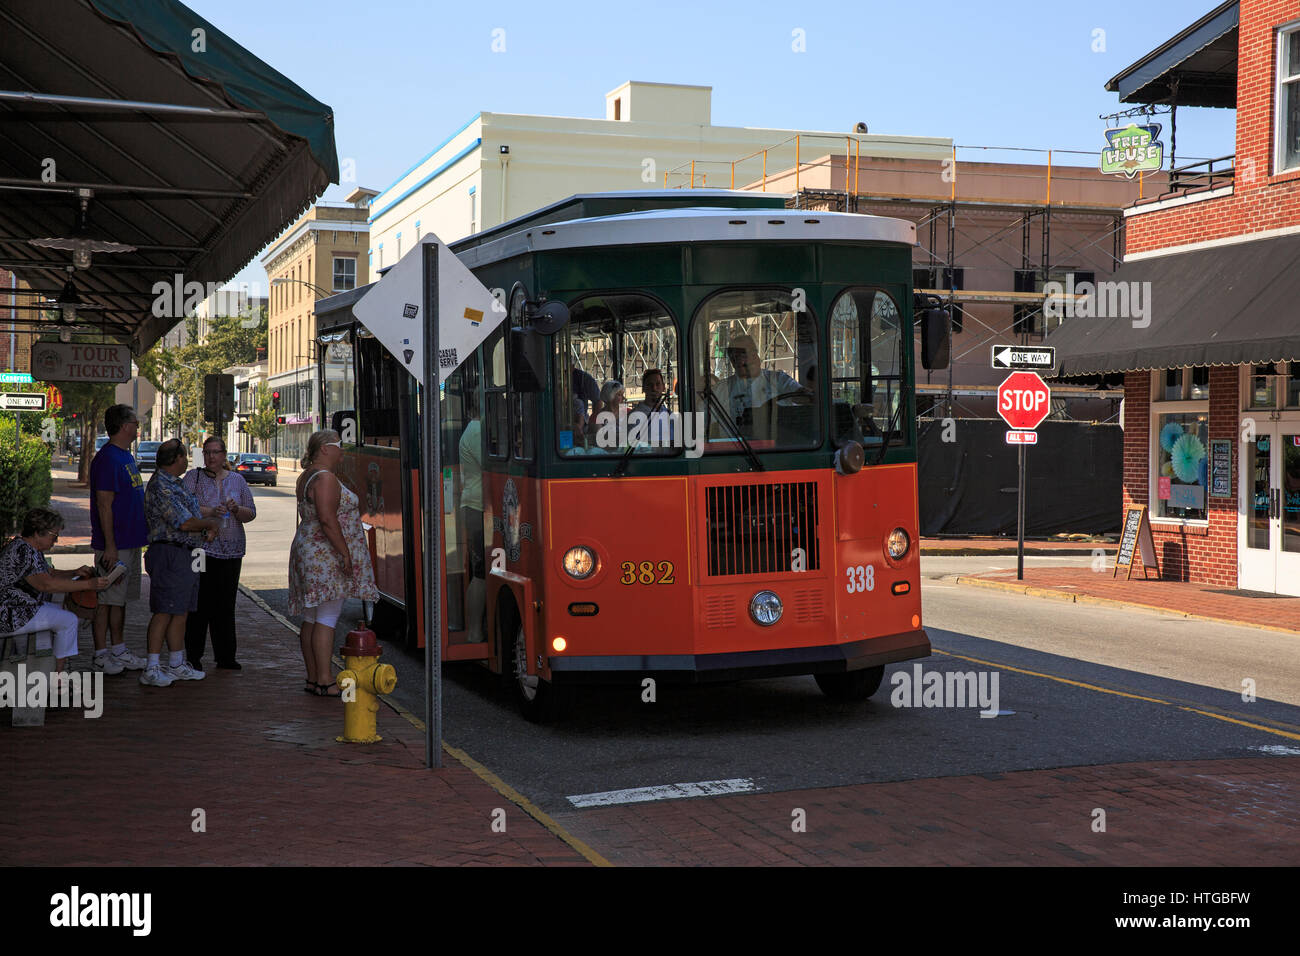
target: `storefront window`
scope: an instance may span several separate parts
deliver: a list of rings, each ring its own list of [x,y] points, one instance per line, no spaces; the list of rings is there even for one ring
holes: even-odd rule
[[[1251,408],[1272,408],[1276,406],[1276,367],[1272,364],[1267,365],[1255,366],[1252,372],[1249,392]]]
[[[1201,520],[1206,519],[1208,413],[1178,414],[1163,414],[1156,416],[1158,444],[1156,486],[1157,516],[1178,519]]]
[[[1209,398],[1209,367],[1194,367],[1164,369],[1162,381],[1159,377],[1154,401],[1203,401]]]
[[[1286,394],[1286,405],[1289,407],[1300,407],[1300,362],[1291,362],[1289,365],[1289,375],[1287,379]]]

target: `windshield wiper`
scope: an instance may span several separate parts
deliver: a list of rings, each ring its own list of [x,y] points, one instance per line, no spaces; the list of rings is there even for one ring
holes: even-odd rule
[[[612,477],[621,477],[625,472],[636,446],[629,442],[628,446],[612,473]],[[647,415],[646,423],[648,429],[650,426],[650,420],[657,411],[663,406],[667,396],[666,390],[659,398],[655,405]]]
[[[704,394],[712,407],[716,409],[724,423],[738,442],[740,443],[754,470],[763,471],[764,467],[751,446],[718,398],[714,395],[712,389],[706,386]]]
[[[871,463],[871,467],[879,465],[883,459],[889,446],[890,437],[894,430],[894,426],[896,421],[905,401],[905,397],[900,390],[899,396],[899,400],[897,404],[886,429],[882,436],[882,443],[879,452]]]

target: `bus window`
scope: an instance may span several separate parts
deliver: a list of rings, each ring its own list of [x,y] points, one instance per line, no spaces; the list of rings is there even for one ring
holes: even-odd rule
[[[621,453],[625,447],[622,440],[637,426],[638,414],[645,419],[644,441],[636,442],[636,454],[674,454],[668,416],[679,409],[669,389],[676,382],[679,357],[676,326],[673,316],[659,300],[637,292],[588,296],[571,304],[571,321],[555,338],[555,407],[558,452],[565,457]],[[625,431],[617,427],[619,416],[626,416],[630,427]]]
[[[510,449],[507,363],[506,359],[505,328],[501,325],[488,339],[483,346],[485,402],[483,426],[486,432],[486,453],[489,458],[503,460],[509,457]]]
[[[832,376],[831,382],[832,428],[836,443],[852,439],[869,446],[881,444],[888,429],[890,443],[897,444],[903,441],[898,414],[902,399],[901,354],[902,342],[900,313],[894,300],[884,292],[866,289],[850,289],[841,294],[832,307],[830,324]]]
[[[696,405],[705,415],[708,452],[734,453],[739,450],[735,435],[744,437],[755,451],[810,448],[822,444],[816,394],[817,338],[814,317],[807,311],[796,312],[790,291],[757,289],[719,292],[707,299],[697,312],[693,324],[694,363],[704,392]]]
[[[346,338],[346,334],[328,336],[329,341],[321,340],[321,369],[323,376],[323,421],[339,433],[346,446],[359,443],[360,435],[356,420],[354,390],[353,347]]]
[[[359,339],[357,350],[359,362],[357,393],[361,411],[360,417],[361,441],[367,444],[394,447],[400,445],[399,396],[409,380],[406,371],[390,353],[373,336]]]
[[[513,457],[518,461],[533,461],[535,456],[536,404],[536,394],[516,392],[512,394],[511,422],[513,431]]]
[[[479,356],[478,351],[448,377],[441,395],[442,421],[442,460],[446,474],[452,475],[450,490],[444,477],[444,523],[442,529],[445,543],[447,584],[447,621],[449,634],[455,642],[482,641],[485,601],[485,550],[482,483],[483,435],[479,406]]]

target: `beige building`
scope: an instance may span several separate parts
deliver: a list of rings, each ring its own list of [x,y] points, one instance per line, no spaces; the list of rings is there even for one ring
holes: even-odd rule
[[[763,172],[791,167],[800,159],[827,151],[845,142],[848,132],[821,132],[711,125],[711,87],[628,81],[605,95],[604,119],[594,119],[481,112],[405,172],[371,203],[369,259],[375,271],[391,266],[430,230],[448,243],[579,192],[617,191],[694,185],[722,189],[760,178]],[[951,141],[940,137],[852,134],[865,156],[939,160],[950,153]],[[854,117],[846,117],[845,130],[852,129]]]
[[[370,271],[367,259],[369,202],[376,194],[374,190],[357,188],[344,204],[317,203],[267,249],[261,260],[269,278],[267,387],[280,393],[280,414],[285,419],[274,454],[285,461],[286,468],[302,455],[308,436],[320,426],[319,415],[315,309],[315,300],[369,283]]]

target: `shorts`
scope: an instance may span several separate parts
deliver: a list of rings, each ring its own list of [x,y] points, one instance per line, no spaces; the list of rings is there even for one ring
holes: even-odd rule
[[[192,548],[161,542],[155,542],[149,546],[145,558],[146,568],[150,578],[150,610],[154,613],[181,615],[197,610],[200,581],[199,572],[193,568]]]
[[[127,572],[110,587],[98,593],[98,604],[109,606],[125,606],[128,602],[139,598],[141,594],[141,547],[130,549],[118,549],[118,560],[127,567]],[[103,551],[95,551],[95,567],[102,573],[106,573],[112,569],[102,563]]]

